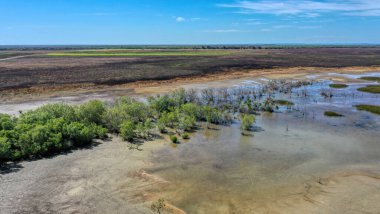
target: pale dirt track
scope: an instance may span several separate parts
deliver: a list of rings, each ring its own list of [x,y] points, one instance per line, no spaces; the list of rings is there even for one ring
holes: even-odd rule
[[[26,55],[24,56],[19,56],[11,57],[0,59],[0,61],[7,61],[15,59],[17,59],[27,57],[32,55]]]

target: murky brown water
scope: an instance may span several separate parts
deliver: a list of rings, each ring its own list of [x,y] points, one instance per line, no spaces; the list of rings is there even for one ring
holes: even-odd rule
[[[380,104],[380,98],[376,95],[355,92],[360,83],[350,84],[349,88],[343,90],[331,89],[335,96],[331,99],[325,99],[320,96],[320,91],[330,84],[326,81],[315,85],[297,89],[291,98],[288,94],[285,98],[293,100],[296,104],[295,111],[289,112],[284,111],[272,114],[265,113],[257,117],[256,130],[252,136],[241,136],[238,122],[230,127],[217,127],[218,130],[203,129],[195,134],[192,139],[173,148],[169,146],[153,153],[151,162],[155,164],[147,169],[148,173],[160,176],[170,183],[150,189],[150,193],[164,199],[188,213],[292,213],[296,212],[333,213],[339,212],[356,213],[376,213],[380,208],[372,199],[380,198],[380,180],[380,116],[355,110],[353,104]],[[374,176],[377,185],[365,183],[374,181],[368,179],[354,186],[350,186],[351,182],[342,182],[340,186],[332,182],[332,177],[348,177],[353,174],[362,175],[364,171]],[[338,111],[346,116],[341,118],[328,118],[322,114],[327,110]],[[296,97],[297,90],[307,90],[308,97]],[[356,193],[344,196],[349,189],[355,189]],[[360,184],[374,187],[368,190]],[[245,82],[243,84],[255,84],[255,82]]]

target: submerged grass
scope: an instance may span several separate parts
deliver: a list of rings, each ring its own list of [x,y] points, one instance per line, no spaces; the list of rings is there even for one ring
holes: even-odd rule
[[[356,108],[361,111],[365,111],[370,112],[375,114],[379,114],[380,116],[380,106],[372,105],[357,105]]]
[[[332,88],[343,89],[341,88],[346,88],[349,86],[345,84],[330,84],[329,86]]]
[[[365,77],[361,77],[360,79],[370,81],[375,81],[380,82],[380,77],[374,77],[369,76]]]
[[[358,89],[358,91],[370,93],[376,93],[374,94],[380,93],[380,85],[369,85],[365,87],[363,87]]]
[[[326,111],[324,114],[325,116],[330,117],[343,117],[344,115],[331,111]]]
[[[171,51],[149,52],[97,52],[91,51],[93,52],[60,52],[48,53],[47,56],[66,57],[93,57],[100,56],[98,57],[117,56],[125,56],[129,57],[146,56],[219,56],[226,55],[230,54],[230,52],[224,51]]]
[[[292,106],[295,104],[291,101],[285,100],[276,100],[275,103],[282,106]]]

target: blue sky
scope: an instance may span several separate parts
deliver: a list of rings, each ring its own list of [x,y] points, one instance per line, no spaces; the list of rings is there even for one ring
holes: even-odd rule
[[[251,44],[306,43],[310,44],[325,43],[380,43],[380,0],[274,0],[250,0],[244,1],[232,0],[65,0],[0,0],[0,45],[12,45],[87,44]]]

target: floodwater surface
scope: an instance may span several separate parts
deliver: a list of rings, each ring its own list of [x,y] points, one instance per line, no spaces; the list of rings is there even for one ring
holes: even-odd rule
[[[380,99],[377,95],[359,92],[355,90],[364,83],[348,83],[349,87],[345,89],[329,89],[330,80],[320,80],[315,84],[294,89],[292,94],[276,96],[293,101],[295,105],[292,110],[282,107],[277,113],[264,113],[257,117],[257,121],[252,136],[244,136],[240,133],[238,121],[229,127],[216,126],[212,129],[204,128],[187,141],[183,140],[180,145],[160,149],[152,154],[152,166],[146,169],[148,173],[164,178],[168,183],[151,188],[149,192],[157,198],[162,198],[187,213],[354,213],[378,213],[380,209],[380,131],[380,116],[366,112],[356,110],[354,105],[361,104],[380,105]],[[345,116],[336,118],[323,116],[325,111],[335,111]],[[259,84],[257,81],[245,81],[235,87]],[[321,95],[322,90],[334,96],[327,98]]]

